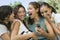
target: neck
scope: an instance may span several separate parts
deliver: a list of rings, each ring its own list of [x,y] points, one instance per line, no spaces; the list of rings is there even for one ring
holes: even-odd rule
[[[38,22],[40,18],[37,14],[34,19],[34,22]]]
[[[25,22],[23,20],[20,21]]]
[[[8,21],[6,20],[2,21],[6,24],[8,24]]]

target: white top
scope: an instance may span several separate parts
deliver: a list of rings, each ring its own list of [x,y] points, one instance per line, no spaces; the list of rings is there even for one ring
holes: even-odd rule
[[[52,17],[53,17],[56,24],[60,23],[60,14],[58,14],[52,13]]]
[[[0,40],[2,40],[1,36],[5,33],[9,32],[8,31],[5,25],[0,24]]]
[[[26,27],[20,20],[16,19],[15,21],[19,21],[20,23],[19,31],[18,34],[21,34],[24,30],[24,33],[22,34],[30,33],[30,32]]]
[[[54,19],[56,27],[59,22],[60,24],[60,14],[58,14],[52,13],[52,16]],[[59,39],[60,40],[60,39],[59,35],[57,35]]]

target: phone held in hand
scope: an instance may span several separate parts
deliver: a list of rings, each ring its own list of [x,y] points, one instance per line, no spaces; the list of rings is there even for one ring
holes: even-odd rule
[[[40,23],[38,22],[36,22],[37,27],[40,28],[41,28]]]

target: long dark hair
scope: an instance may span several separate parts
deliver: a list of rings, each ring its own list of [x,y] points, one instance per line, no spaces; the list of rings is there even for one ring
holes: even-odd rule
[[[7,24],[3,22],[5,19],[7,17],[12,14],[12,9],[13,11],[12,7],[11,7],[7,5],[3,5],[5,6],[0,6],[0,24],[2,24],[6,26],[8,30],[10,30],[10,26],[11,26],[9,21],[8,24]]]
[[[40,9],[43,5],[49,7],[47,8],[52,8],[52,11],[51,12],[57,13],[55,9],[53,8],[55,7],[53,7],[47,3],[45,2],[41,2],[40,5]]]
[[[14,15],[15,18],[20,20],[21,19],[17,18],[17,15],[19,8],[23,7],[26,13],[25,7],[23,5],[19,4],[16,6],[15,5],[14,12],[15,17]],[[23,21],[23,22],[26,27],[25,21],[24,23],[24,19]]]
[[[41,17],[41,15],[39,11],[40,4],[36,2],[32,2],[28,3],[30,4],[36,9],[38,9],[38,16]],[[34,19],[31,19],[29,16],[28,23],[29,24],[33,24],[34,23]]]
[[[19,3],[16,7],[15,5],[14,12],[14,17],[17,18],[17,15],[19,8],[23,7],[24,9],[25,10],[24,6],[20,4]],[[27,11],[25,11],[25,12],[26,12]]]

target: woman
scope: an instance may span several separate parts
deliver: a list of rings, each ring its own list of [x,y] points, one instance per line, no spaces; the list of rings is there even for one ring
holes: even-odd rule
[[[46,2],[42,2],[44,3],[41,3],[40,8],[40,12],[43,17],[47,19],[47,20],[50,24],[54,30],[56,32],[54,33],[60,35],[60,17],[59,19],[60,14],[56,14],[56,10],[51,6],[47,3]],[[58,38],[56,39],[58,40]],[[56,28],[56,26],[57,26],[57,27]],[[57,37],[57,36],[56,35],[56,37]]]
[[[25,8],[21,5],[17,5],[14,9],[15,18],[16,18],[11,27],[12,31],[12,32],[11,36],[12,40],[18,40],[16,39],[21,40],[28,40],[32,38],[35,40],[37,40],[35,34],[29,31],[23,23],[24,22],[25,14],[26,13]],[[16,31],[16,29],[17,29],[17,30]]]
[[[35,32],[38,37],[38,40],[50,40],[48,39],[54,40],[54,33],[50,25],[47,21],[46,19],[45,19],[40,15],[39,8],[40,7],[38,3],[36,2],[30,2],[28,6],[29,19],[28,22],[28,27],[31,31]],[[35,30],[36,27],[36,32]],[[39,26],[40,24],[40,28]],[[48,24],[48,25],[47,26],[47,24]],[[39,28],[38,29],[38,27],[39,27]],[[39,30],[40,29],[42,30]]]
[[[5,5],[4,6],[0,6],[0,40],[11,40],[10,37],[10,24],[14,19],[14,15],[12,11],[13,10],[12,7]]]

